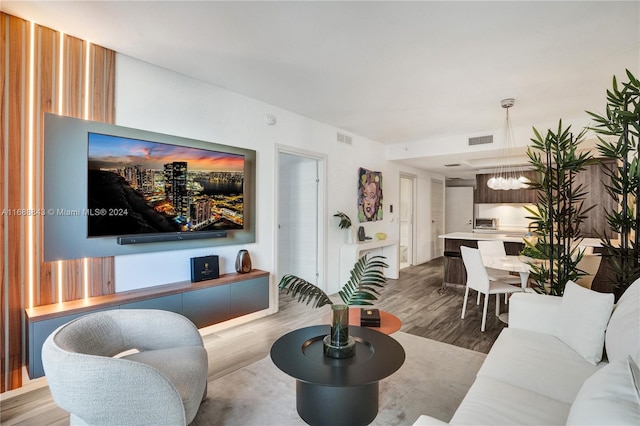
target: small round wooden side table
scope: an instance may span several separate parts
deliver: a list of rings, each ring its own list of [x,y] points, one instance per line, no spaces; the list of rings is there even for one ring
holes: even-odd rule
[[[386,311],[380,310],[381,323],[380,327],[366,327],[371,329],[389,335],[401,329],[402,322],[398,317]],[[349,326],[360,326],[360,309],[362,308],[367,309],[366,305],[361,307],[349,307]],[[330,324],[332,319],[331,316],[331,310],[322,317],[323,324],[324,323]]]

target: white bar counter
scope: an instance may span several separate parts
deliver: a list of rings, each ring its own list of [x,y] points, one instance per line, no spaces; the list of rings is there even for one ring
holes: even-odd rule
[[[523,243],[524,234],[519,235],[512,233],[500,233],[500,231],[495,231],[498,233],[476,232],[456,232],[440,235],[439,238],[444,239],[469,240],[482,241],[499,240],[497,241]],[[599,239],[595,238],[584,238],[579,245],[590,247],[601,247],[601,243]]]

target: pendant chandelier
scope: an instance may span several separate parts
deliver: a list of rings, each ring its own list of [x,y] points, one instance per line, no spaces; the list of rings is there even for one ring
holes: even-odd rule
[[[506,190],[527,188],[529,180],[516,170],[514,165],[509,163],[509,156],[513,156],[515,150],[513,133],[509,115],[509,110],[514,104],[515,100],[511,98],[501,100],[501,105],[506,111],[506,116],[503,128],[501,154],[499,157],[500,164],[495,174],[487,182],[488,187],[495,190]]]

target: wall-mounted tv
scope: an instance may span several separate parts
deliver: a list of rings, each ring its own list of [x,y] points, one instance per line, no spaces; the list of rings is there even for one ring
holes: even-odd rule
[[[88,182],[88,237],[118,236],[121,244],[146,240],[137,236],[171,233],[205,234],[209,237],[227,235],[216,231],[244,229],[244,178],[245,156],[240,154],[162,143],[107,134],[88,132]],[[180,238],[190,238],[186,234]]]
[[[182,250],[254,243],[256,239],[256,151],[247,148],[50,114],[45,114],[44,129],[44,254],[44,261],[112,256],[171,250]]]

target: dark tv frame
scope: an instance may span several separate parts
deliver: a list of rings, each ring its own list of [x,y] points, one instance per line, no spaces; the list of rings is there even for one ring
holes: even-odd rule
[[[256,218],[255,210],[256,190],[256,151],[247,149],[176,136],[62,116],[46,113],[44,121],[44,235],[43,261],[50,261],[91,257],[100,257],[205,247],[246,244],[255,242]],[[244,229],[195,233],[181,232],[157,234],[124,235],[109,237],[87,237],[87,160],[88,136],[90,132],[210,150],[245,155]]]

